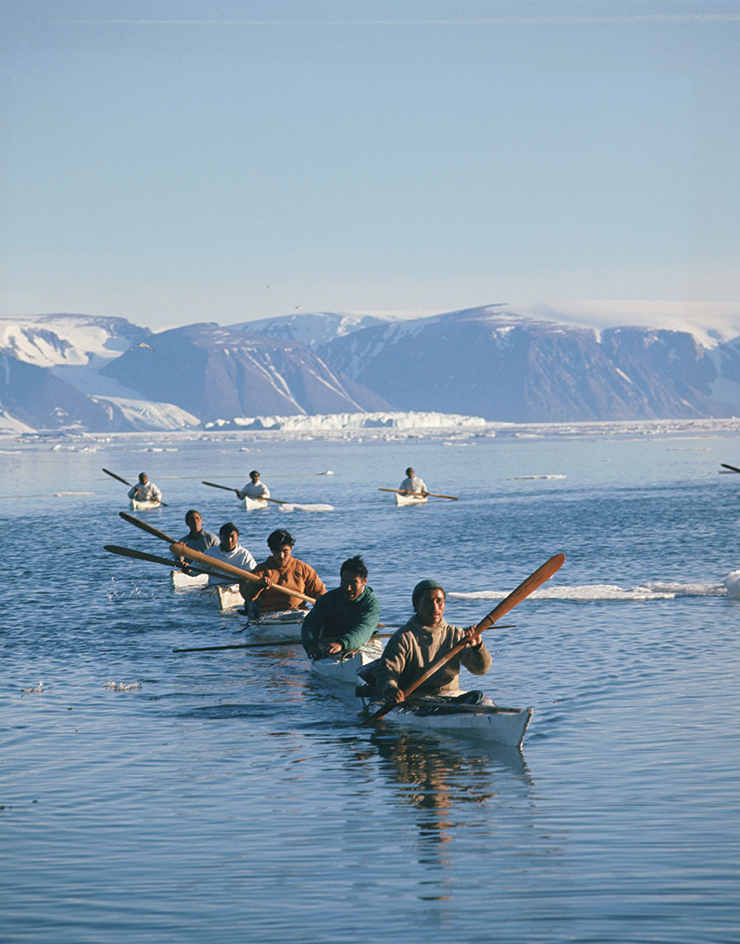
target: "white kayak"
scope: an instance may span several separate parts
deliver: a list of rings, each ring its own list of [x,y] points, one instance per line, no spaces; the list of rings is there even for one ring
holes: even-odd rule
[[[445,734],[475,738],[514,747],[520,747],[533,712],[531,708],[520,709],[481,705],[466,705],[442,704],[433,698],[420,698],[409,704],[397,706],[388,713],[383,720],[433,734]],[[375,710],[381,705],[374,703],[371,707]]]
[[[201,591],[201,597],[206,601],[220,610],[224,611],[244,606],[244,599],[239,591],[239,584],[228,584],[218,585],[204,587]]]
[[[379,639],[371,639],[358,650],[352,650],[337,657],[322,658],[311,662],[311,670],[319,676],[335,681],[357,685],[360,680],[357,675],[357,671],[365,665],[380,657],[382,653],[382,645]]]
[[[143,501],[131,498],[130,503],[132,510],[141,511],[155,509],[161,507],[161,501]]]
[[[270,507],[266,499],[254,499],[246,496],[242,501],[246,511],[262,510]]]
[[[396,493],[395,496],[396,502],[398,506],[417,505],[421,505],[427,503],[427,496],[420,493],[406,494]]]
[[[186,574],[174,568],[171,572],[171,581],[173,588],[178,590],[193,589],[200,589],[206,586],[209,578],[207,574],[190,575]]]
[[[259,619],[248,621],[247,628],[256,639],[267,641],[272,639],[285,640],[291,639],[297,642],[301,642],[301,631],[303,619],[309,611],[301,609],[290,609],[263,614]]]

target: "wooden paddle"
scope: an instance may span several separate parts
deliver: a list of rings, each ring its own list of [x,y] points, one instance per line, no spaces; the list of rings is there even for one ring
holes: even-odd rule
[[[126,521],[162,540],[164,540],[169,544],[176,543],[176,540],[170,536],[145,522],[125,512],[119,512],[119,516]]]
[[[202,484],[207,486],[235,492],[242,501],[242,495],[240,490],[206,481],[202,481]],[[263,500],[279,504],[290,504],[289,502],[278,500],[265,496],[261,496],[257,499],[252,500]]]
[[[262,642],[201,647],[197,647],[173,649],[175,653],[225,650],[241,648],[246,648],[267,647],[275,645],[301,645],[300,641],[287,639],[282,639],[269,642]],[[393,633],[374,633],[371,639],[383,639],[392,637]],[[515,624],[505,625],[498,626],[499,629],[506,628],[514,628]],[[380,626],[392,625],[394,624],[377,624]],[[395,624],[399,626],[404,624]]]
[[[176,561],[132,549],[114,545],[105,545],[104,549],[109,552],[134,559],[158,563],[169,567],[173,569],[180,569],[181,565]],[[218,572],[202,568],[191,568],[196,573],[222,578],[223,574]]]
[[[564,563],[565,555],[561,553],[555,555],[528,577],[475,626],[476,635],[487,629],[501,617],[508,612],[550,578]],[[469,639],[464,639],[452,648],[403,691],[404,700],[422,684],[469,644]],[[399,703],[395,702],[391,704],[387,703],[362,723],[371,724],[382,718]]]
[[[102,471],[110,476],[126,485],[130,488],[133,487],[130,482],[121,477],[114,473],[102,467]],[[169,507],[165,502],[160,499],[159,504],[165,507]]]
[[[735,467],[731,465],[723,463],[720,463],[722,467],[736,473],[740,473],[740,468]]]
[[[411,493],[399,489],[383,488],[381,487],[377,490],[401,494],[418,494],[423,496],[436,497],[452,500],[459,500],[458,496],[452,496],[427,492]]]
[[[243,579],[254,582],[261,582],[262,578],[242,569],[193,550],[180,543],[175,542],[170,547],[171,552],[178,557],[183,557],[220,570],[241,580]],[[315,599],[300,592],[274,583],[271,589],[290,597],[295,597],[311,604],[315,603]]]

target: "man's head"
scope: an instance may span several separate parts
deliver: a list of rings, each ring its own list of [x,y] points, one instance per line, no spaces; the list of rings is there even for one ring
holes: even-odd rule
[[[280,568],[286,565],[292,554],[292,549],[295,543],[293,536],[286,529],[278,529],[270,534],[267,539],[267,542],[273,557]]]
[[[356,555],[346,560],[342,565],[340,569],[340,589],[346,601],[351,602],[357,600],[364,590],[367,582],[368,572],[365,563],[360,555]]]
[[[410,478],[413,478],[414,474],[414,470],[412,467],[408,467],[405,472],[406,476]]]
[[[202,517],[197,510],[191,509],[185,514],[185,521],[189,528],[192,534],[198,534],[202,529]]]
[[[139,481],[139,484],[144,485],[146,485],[148,481],[148,477],[146,473],[142,472],[140,472],[138,477]]]
[[[414,609],[423,625],[428,626],[434,626],[443,617],[446,599],[446,591],[437,581],[430,579],[424,579],[416,585],[412,593],[412,602]]]
[[[221,550],[225,552],[234,550],[238,546],[239,531],[235,524],[231,522],[227,522],[219,528],[220,544]]]
[[[249,475],[251,480],[253,484],[257,484],[258,481],[260,477],[260,472],[254,470],[249,473]]]

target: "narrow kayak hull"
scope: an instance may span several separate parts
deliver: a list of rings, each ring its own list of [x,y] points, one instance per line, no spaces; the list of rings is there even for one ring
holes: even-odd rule
[[[186,574],[179,570],[173,569],[171,572],[171,582],[174,589],[200,589],[206,586],[209,578],[207,574],[190,575]]]
[[[248,497],[244,497],[243,502],[246,511],[262,510],[268,508],[269,506],[267,501],[263,499],[253,499]]]
[[[401,706],[394,708],[384,720],[432,734],[443,734],[468,737],[520,748],[533,712],[531,708],[521,709],[491,707],[487,706],[461,706],[457,709],[445,709],[439,713],[422,706]]]
[[[309,610],[295,609],[267,613],[258,619],[249,621],[247,628],[252,636],[260,641],[268,641],[272,639],[283,641],[289,639],[297,642],[301,642],[301,630],[303,619]]]
[[[357,685],[358,681],[357,671],[365,665],[380,657],[382,653],[382,646],[379,640],[371,640],[359,649],[345,654],[338,658],[329,657],[316,660],[311,663],[312,672],[322,677],[333,681]]]
[[[134,499],[131,499],[130,504],[132,510],[141,511],[155,509],[161,507],[161,503],[158,501],[142,501]]]
[[[396,493],[395,497],[397,506],[418,505],[426,504],[428,500],[426,496],[418,494],[407,494],[407,495]]]
[[[239,584],[227,585],[222,585],[208,586],[202,589],[201,595],[204,600],[221,611],[231,610],[244,605],[244,599],[239,591]]]

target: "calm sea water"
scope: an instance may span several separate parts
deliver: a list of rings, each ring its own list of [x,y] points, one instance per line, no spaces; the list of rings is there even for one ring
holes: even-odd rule
[[[740,465],[740,434],[709,429],[661,435],[633,434],[341,442],[141,437],[0,443],[3,478],[0,501],[6,543],[0,635],[0,942],[351,942],[444,940],[474,942],[737,942],[740,938],[740,684],[740,600],[728,598],[722,581],[739,566],[740,476],[718,474],[720,461]],[[535,708],[522,752],[468,741],[425,738],[385,724],[376,730],[361,725],[353,696],[313,678],[298,646],[175,655],[173,648],[244,641],[243,617],[217,614],[191,593],[171,591],[167,569],[106,554],[106,543],[167,555],[167,546],[120,520],[126,489],[101,473],[104,466],[132,480],[142,468],[161,486],[170,507],[141,516],[168,534],[183,535],[185,510],[197,507],[211,531],[232,518],[258,560],[266,555],[266,535],[287,526],[297,538],[295,551],[334,586],[341,560],[362,551],[387,624],[407,619],[413,583],[429,575],[446,584],[450,622],[471,624],[555,552],[567,553],[564,569],[510,615],[517,627],[488,633],[495,667],[475,683],[500,703]],[[243,512],[227,493],[203,487],[201,478],[241,487],[256,466],[279,499],[333,505],[328,512]],[[411,463],[432,490],[462,497],[399,510],[377,486],[396,487]]]

